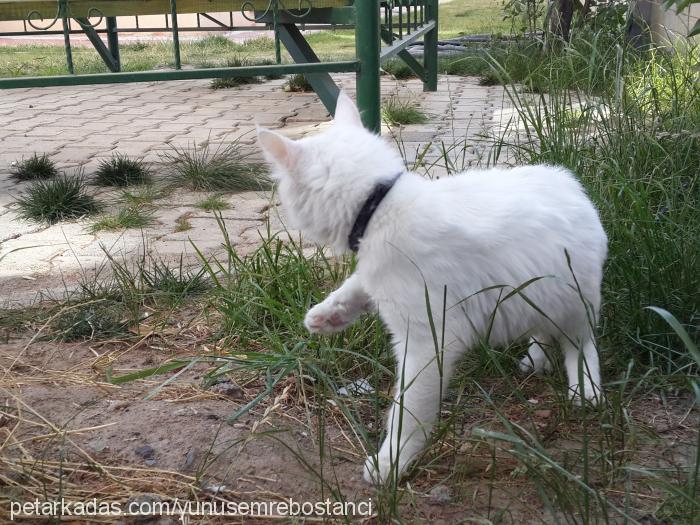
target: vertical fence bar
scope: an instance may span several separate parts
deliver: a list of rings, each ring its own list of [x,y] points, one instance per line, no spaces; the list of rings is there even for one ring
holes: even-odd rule
[[[357,58],[360,63],[360,70],[357,75],[357,100],[363,123],[367,129],[379,134],[381,130],[380,99],[380,17],[379,0],[364,0],[355,3],[356,17],[355,37]]]
[[[67,0],[60,0],[59,5],[59,14],[62,20],[62,24],[64,40],[64,47],[66,55],[67,69],[70,75],[75,74],[70,37],[70,29],[69,9],[67,4]]]
[[[393,0],[391,0],[391,2],[387,4],[388,14],[388,29],[391,36],[390,37],[390,44],[393,43],[394,37],[394,32],[393,34],[394,29],[393,22]]]
[[[180,71],[181,68],[181,59],[178,27],[177,10],[176,0],[170,0],[171,9],[172,29],[173,41],[175,64],[175,68]]]
[[[110,52],[115,61],[117,71],[121,71],[120,55],[118,38],[117,21],[116,17],[106,17],[107,39],[107,45]]]
[[[435,27],[426,34],[424,41],[424,65],[426,74],[426,78],[424,84],[424,91],[437,91],[437,80],[438,58],[437,54],[438,48],[438,0],[426,0],[427,8],[426,12],[428,21],[435,21]]]
[[[273,0],[272,8],[273,10],[273,29],[274,35],[275,57],[277,64],[281,64],[281,46],[279,30],[279,8],[277,0]]]

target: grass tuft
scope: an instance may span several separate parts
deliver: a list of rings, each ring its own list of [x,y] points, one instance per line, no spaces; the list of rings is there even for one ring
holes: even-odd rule
[[[219,194],[215,194],[210,196],[194,205],[198,208],[208,212],[223,211],[221,210],[229,209],[230,207],[229,203],[224,200],[223,196]]]
[[[134,189],[124,189],[119,197],[120,202],[128,206],[139,207],[153,204],[157,200],[164,198],[167,194],[167,191],[155,187],[151,185],[147,185]]]
[[[303,74],[295,74],[290,77],[283,87],[284,91],[291,92],[312,92],[313,90],[311,85]]]
[[[214,191],[238,191],[261,190],[269,188],[270,184],[266,168],[263,164],[249,160],[252,154],[243,151],[241,144],[237,141],[229,144],[219,144],[214,148],[208,143],[202,146],[193,145],[190,149],[173,146],[172,150],[161,155],[162,160],[169,171],[168,177],[173,186],[180,187],[184,186],[193,190]]]
[[[20,181],[43,180],[53,178],[57,176],[59,172],[55,164],[46,153],[41,155],[35,153],[27,159],[23,159],[12,166],[10,170],[11,177]]]
[[[207,279],[205,270],[192,271],[185,268],[181,256],[178,267],[174,267],[163,261],[155,260],[149,265],[141,269],[145,288],[154,301],[168,305],[177,304],[188,298],[200,296],[212,287]]]
[[[56,339],[63,341],[72,341],[96,339],[107,339],[117,336],[122,336],[127,333],[129,323],[126,311],[120,302],[111,300],[97,300],[65,307],[52,322],[51,331]]]
[[[387,73],[393,77],[398,80],[404,80],[412,78],[417,78],[417,75],[413,71],[403,60],[397,59],[392,59],[387,61],[382,65],[382,69]]]
[[[152,179],[152,172],[142,159],[135,159],[123,154],[118,153],[107,159],[100,160],[95,176],[95,183],[102,186],[113,186],[122,187],[146,184],[150,183]]]
[[[423,123],[427,121],[427,116],[421,110],[417,103],[401,99],[397,96],[393,96],[385,102],[382,108],[382,117],[389,125],[406,125]]]
[[[211,81],[210,87],[215,90],[232,88],[244,85],[261,83],[260,77],[254,76],[231,76],[233,77],[216,78]],[[243,67],[253,65],[252,63],[245,59],[238,57],[234,57],[225,61],[225,67]]]
[[[137,228],[143,228],[152,224],[154,214],[152,210],[139,206],[131,206],[120,209],[116,214],[103,217],[96,222],[90,227],[90,231],[94,233],[101,231],[113,231]]]
[[[176,219],[175,224],[174,232],[178,233],[186,231],[191,230],[193,227],[190,221],[190,214],[184,214]]]
[[[75,219],[97,213],[100,209],[100,205],[94,197],[87,193],[87,186],[83,176],[80,172],[77,176],[70,177],[65,174],[52,179],[35,181],[16,201],[19,208],[19,216],[23,219],[41,223],[54,224],[61,221]]]

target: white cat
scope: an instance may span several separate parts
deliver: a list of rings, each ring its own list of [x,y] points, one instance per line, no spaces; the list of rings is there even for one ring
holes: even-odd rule
[[[551,367],[544,349],[557,343],[563,352],[572,398],[599,399],[600,372],[593,332],[599,310],[602,273],[608,243],[595,208],[574,176],[563,168],[542,165],[469,172],[432,181],[407,171],[399,154],[381,138],[363,129],[355,104],[341,92],[333,125],[325,132],[295,142],[267,129],[259,129],[259,141],[270,165],[291,224],[317,242],[331,245],[338,252],[349,251],[354,223],[367,223],[359,242],[357,270],[336,290],[308,312],[304,323],[310,332],[327,334],[342,330],[375,307],[392,335],[397,367],[396,399],[387,417],[388,434],[378,453],[365,462],[365,479],[384,482],[391,474],[399,476],[424,446],[439,410],[441,398],[459,358],[482,340],[495,347],[529,337],[529,353],[521,362],[521,370],[540,372]],[[373,213],[360,212],[376,188],[395,181]],[[427,293],[433,318],[429,320]],[[579,371],[584,383],[579,387]]]

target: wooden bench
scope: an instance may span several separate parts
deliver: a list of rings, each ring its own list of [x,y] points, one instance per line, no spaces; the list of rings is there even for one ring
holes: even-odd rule
[[[7,34],[35,34],[39,32],[63,35],[67,69],[67,75],[36,77],[16,77],[0,79],[0,89],[113,83],[300,73],[304,75],[330,112],[334,113],[338,88],[329,74],[335,72],[355,72],[357,76],[357,97],[364,124],[370,129],[378,132],[380,128],[380,63],[397,55],[423,80],[425,90],[435,90],[437,82],[437,56],[438,0],[119,0],[0,0],[0,21],[24,21],[25,30]],[[275,63],[271,65],[196,69],[181,69],[179,33],[192,28],[179,28],[178,15],[192,13],[203,14],[221,12],[240,13],[248,20],[261,24],[275,35]],[[117,16],[164,15],[168,31],[172,33],[175,69],[132,72],[121,72]],[[356,53],[354,59],[343,61],[320,61],[303,35],[300,26],[317,28],[352,27],[355,32]],[[73,64],[70,36],[78,32],[85,33],[112,73],[76,74]],[[423,61],[419,61],[408,52],[408,45],[423,40]],[[294,62],[285,65],[281,58],[281,46],[286,48]],[[230,30],[240,29],[231,23]]]

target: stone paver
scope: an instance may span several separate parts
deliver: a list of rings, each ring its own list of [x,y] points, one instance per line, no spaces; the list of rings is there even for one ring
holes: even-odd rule
[[[208,195],[180,191],[156,202],[155,224],[142,231],[88,233],[92,218],[47,227],[18,220],[14,200],[27,186],[9,178],[12,163],[35,152],[46,153],[69,173],[81,167],[89,176],[100,160],[118,152],[141,157],[158,168],[160,155],[174,147],[228,144],[236,141],[251,151],[252,159],[262,160],[255,144],[255,124],[281,129],[295,139],[318,132],[331,119],[314,93],[289,93],[282,91],[283,79],[234,89],[212,90],[204,80],[141,84],[9,90],[3,92],[0,109],[0,307],[28,303],[42,290],[49,289],[54,296],[90,276],[106,263],[105,250],[118,258],[140,257],[144,251],[167,260],[196,261],[192,241],[208,256],[221,252],[222,235],[213,216],[193,206]],[[397,82],[385,76],[382,83],[383,97],[396,96],[417,101],[429,118],[428,123],[383,130],[383,134],[398,145],[411,169],[437,177],[484,163],[491,150],[494,133],[500,133],[513,112],[500,86],[479,86],[476,79],[441,76],[437,93],[423,93],[419,80]],[[282,229],[283,218],[268,192],[225,195],[231,207],[222,214],[231,240],[238,251],[245,254],[259,243],[259,231],[266,231],[268,219],[274,232]],[[354,76],[337,74],[336,79],[350,95],[354,95]],[[93,187],[93,191],[105,203],[115,202],[115,192]],[[186,214],[193,228],[183,232],[175,232],[175,221]]]

